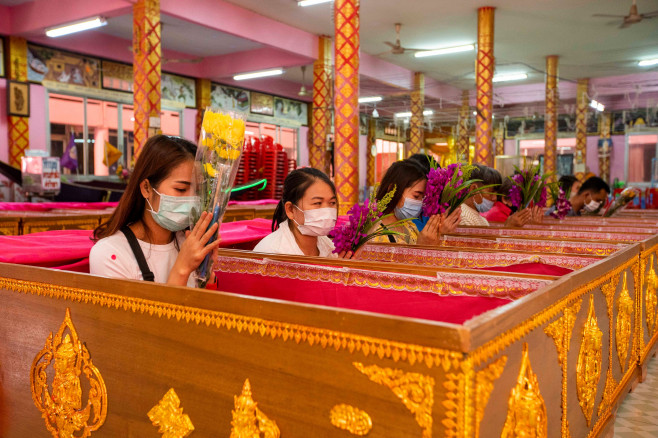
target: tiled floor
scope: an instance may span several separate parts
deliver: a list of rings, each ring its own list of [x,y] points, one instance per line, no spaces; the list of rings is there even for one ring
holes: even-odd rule
[[[646,380],[642,383],[638,385],[632,393],[628,394],[618,411],[614,428],[614,438],[654,438],[658,437],[658,358],[654,357],[649,363]]]

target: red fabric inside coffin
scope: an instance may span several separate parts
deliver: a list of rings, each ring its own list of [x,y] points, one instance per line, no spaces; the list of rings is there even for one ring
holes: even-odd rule
[[[354,286],[347,286],[330,282],[310,281],[248,274],[217,272],[217,280],[220,285],[217,290],[251,296],[371,312],[460,324],[482,313],[509,303],[509,300],[497,298],[465,296],[442,296],[428,292],[418,292],[400,291]]]
[[[521,263],[505,266],[501,266],[481,268],[476,268],[485,271],[493,271],[515,273],[522,273],[539,275],[562,276],[573,272],[573,270],[566,268],[560,266],[542,263]]]

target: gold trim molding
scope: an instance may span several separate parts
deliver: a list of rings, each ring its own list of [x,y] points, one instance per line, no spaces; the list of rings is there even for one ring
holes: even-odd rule
[[[92,432],[97,430],[104,424],[107,414],[107,390],[103,379],[98,369],[93,364],[88,350],[85,344],[81,342],[70,315],[70,309],[67,308],[64,320],[56,334],[50,333],[42,350],[37,353],[31,366],[30,379],[32,398],[45,421],[46,427],[55,438],[82,438],[90,436]],[[82,406],[82,387],[80,377],[82,373],[88,379],[89,389],[86,406]],[[52,393],[49,389],[48,369],[51,364],[54,371],[52,382]]]
[[[446,372],[452,368],[459,369],[464,355],[455,351],[417,345],[302,325],[269,320],[224,312],[210,310],[133,297],[129,297],[110,293],[0,277],[0,288],[22,293],[96,305],[137,313],[147,313],[152,316],[205,325],[227,330],[234,330],[249,335],[294,342],[298,344],[305,343],[311,346],[318,346],[324,349],[331,348],[337,351],[346,350],[351,354],[360,353],[366,357],[371,356],[405,362],[411,365],[418,363],[428,367],[441,366]]]
[[[501,376],[507,362],[507,356],[502,356],[497,360],[488,365],[485,369],[481,370],[476,373],[476,396],[475,400],[476,412],[475,424],[476,438],[478,438],[480,434],[480,424],[484,416],[484,412],[487,405],[496,380]]]

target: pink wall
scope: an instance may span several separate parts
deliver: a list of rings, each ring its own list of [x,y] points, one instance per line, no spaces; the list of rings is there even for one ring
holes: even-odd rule
[[[30,108],[29,131],[29,137],[30,149],[35,150],[48,150],[48,146],[46,143],[46,135],[49,130],[49,123],[46,117],[46,90],[42,85],[30,84]]]
[[[182,113],[183,121],[183,131],[180,136],[195,143],[197,142],[196,135],[196,120],[197,110],[195,109],[185,108]]]
[[[0,78],[0,161],[7,163],[9,154],[8,147],[8,123],[6,101],[6,81],[4,78]]]

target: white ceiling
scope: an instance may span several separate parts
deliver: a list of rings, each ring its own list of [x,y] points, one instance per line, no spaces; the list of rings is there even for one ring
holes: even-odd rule
[[[383,0],[361,0],[361,50],[377,56],[388,49],[382,41],[394,41],[394,23],[402,22],[401,38],[403,46],[426,49],[452,46],[476,42],[477,28],[477,8],[483,6],[496,6],[495,33],[495,53],[498,71],[523,71],[529,74],[528,83],[539,83],[544,81],[545,55],[560,55],[560,77],[568,79],[622,75],[648,71],[637,66],[637,60],[658,55],[658,18],[644,21],[622,30],[608,18],[593,18],[594,13],[627,15],[631,2],[616,0],[493,0],[489,1]],[[232,3],[285,23],[316,34],[333,34],[332,3],[306,7],[298,7],[295,0],[227,0]],[[380,56],[386,60],[414,71],[421,71],[438,80],[465,89],[474,87],[474,51],[429,58],[414,58],[412,54]],[[639,13],[658,10],[658,0],[638,0]]]
[[[161,17],[162,29],[162,44],[165,49],[200,57],[214,56],[255,49],[263,47],[261,44],[188,22],[162,13]],[[133,26],[132,15],[124,15],[108,19],[108,24],[97,31],[130,40],[132,39]]]

